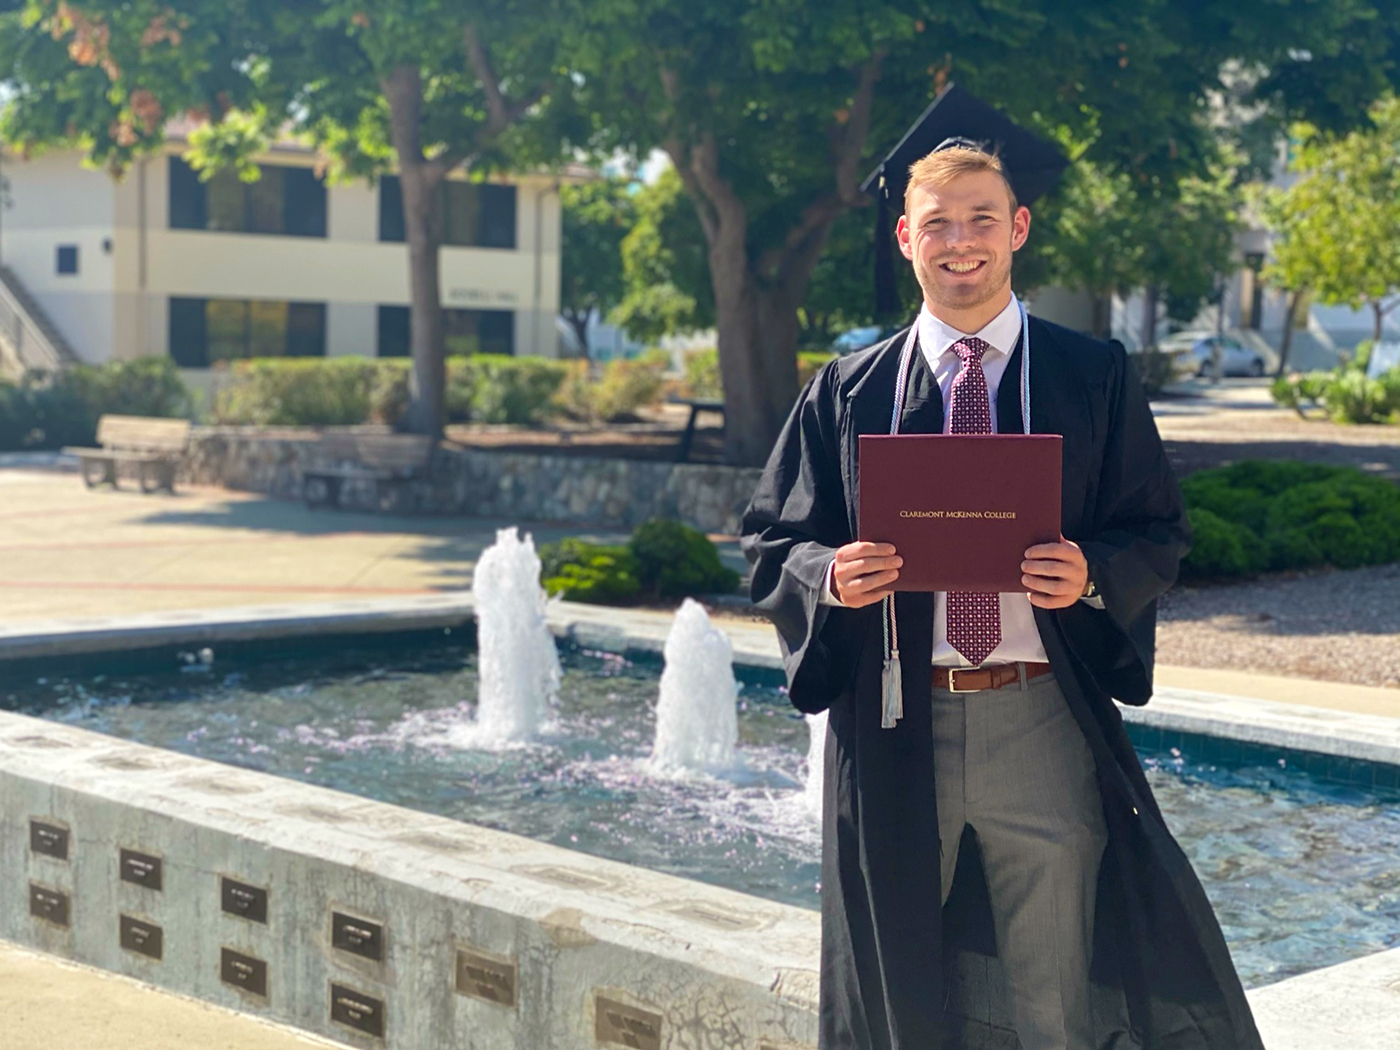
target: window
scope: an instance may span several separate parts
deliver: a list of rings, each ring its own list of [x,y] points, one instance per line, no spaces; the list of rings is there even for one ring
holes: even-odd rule
[[[255,357],[325,356],[326,306],[322,303],[311,303],[182,298],[171,297],[169,309],[170,354],[181,367],[204,368],[215,362]]]
[[[62,245],[57,247],[57,254],[56,269],[58,274],[63,275],[78,274],[78,245]]]
[[[504,248],[516,248],[516,186],[468,182],[448,179],[441,186],[443,217],[443,244],[447,246]],[[406,239],[401,181],[398,176],[386,175],[380,179],[379,210],[379,239],[383,242],[402,242]]]
[[[510,354],[514,353],[514,314],[510,311],[488,311],[448,308],[443,310],[444,338],[447,356],[453,356],[477,353]],[[378,309],[378,357],[406,357],[411,355],[409,307],[381,304]]]
[[[170,162],[170,227],[175,228],[292,236],[326,237],[327,210],[325,185],[309,168],[261,165],[261,179],[246,184],[231,170],[221,171],[205,182],[181,158],[171,157]]]

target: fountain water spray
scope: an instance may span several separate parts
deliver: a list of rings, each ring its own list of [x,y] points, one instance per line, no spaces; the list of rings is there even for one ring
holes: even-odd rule
[[[826,743],[828,712],[824,711],[817,714],[804,716],[810,733],[806,764],[806,779],[802,802],[812,815],[820,822],[822,817],[823,809],[824,761]]]
[[[561,672],[556,646],[545,620],[546,595],[539,583],[541,565],[531,535],[521,536],[515,527],[498,530],[496,541],[480,556],[473,574],[473,596],[477,618],[480,677],[478,715],[473,740],[479,744],[498,744],[525,741],[536,735],[557,704]]]
[[[712,626],[703,606],[691,599],[686,599],[677,613],[664,647],[665,665],[661,678],[654,749],[650,764],[660,772],[719,771],[733,767],[737,730],[737,688],[732,665],[732,646],[724,634]]]

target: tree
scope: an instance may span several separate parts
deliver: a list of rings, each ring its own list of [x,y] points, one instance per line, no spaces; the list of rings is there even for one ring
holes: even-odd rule
[[[1011,17],[999,2],[936,5],[929,0],[835,0],[821,5],[725,0],[696,4],[670,0],[574,0],[565,19],[576,25],[573,58],[583,81],[583,105],[594,115],[604,142],[642,154],[657,146],[669,154],[700,226],[712,284],[727,415],[726,458],[735,463],[763,462],[795,396],[799,310],[837,218],[869,202],[859,193],[859,180],[950,75],[1004,108],[1015,118],[1098,132],[1092,158],[1107,171],[1167,180],[1199,169],[1205,141],[1196,117],[1227,58],[1263,64],[1278,75],[1260,84],[1280,106],[1344,107],[1360,82],[1373,93],[1396,49],[1392,0],[1352,0],[1320,9],[1306,0],[1282,0],[1265,8],[1216,0],[1184,9],[1165,0],[1114,0],[1087,6],[1028,0]],[[1337,78],[1319,83],[1292,74],[1295,68],[1336,70]],[[1027,61],[1026,55],[1054,56],[1053,62]]]
[[[438,258],[443,236],[442,185],[457,170],[474,174],[556,155],[567,140],[568,108],[543,105],[566,98],[572,83],[560,66],[557,35],[548,20],[531,18],[510,0],[483,0],[467,9],[438,0],[251,0],[233,5],[204,0],[132,0],[119,6],[70,0],[25,0],[20,9],[0,17],[0,63],[11,95],[0,123],[0,138],[26,152],[54,146],[78,147],[90,161],[120,175],[134,158],[163,148],[167,118],[181,113],[207,122],[191,139],[191,160],[206,176],[231,165],[256,178],[249,159],[278,135],[299,134],[323,152],[331,179],[373,178],[396,166],[401,181],[410,278],[412,368],[407,425],[418,433],[440,434],[443,422],[444,365]]]
[[[1271,261],[1265,270],[1265,280],[1290,293],[1280,365],[1282,374],[1298,301],[1307,290],[1325,305],[1370,306],[1373,314],[1373,339],[1381,339],[1385,315],[1400,304],[1400,98],[1389,94],[1370,107],[1371,127],[1339,136],[1328,134],[1309,124],[1297,124],[1293,131],[1294,150],[1289,169],[1297,177],[1291,186],[1264,191],[1260,198],[1261,217],[1274,236]]]
[[[587,328],[589,319],[595,311],[602,316],[621,302],[626,291],[622,259],[622,242],[636,222],[635,188],[630,179],[610,178],[561,188],[562,224],[561,264],[561,304],[564,315],[573,328],[586,357],[588,349]]]

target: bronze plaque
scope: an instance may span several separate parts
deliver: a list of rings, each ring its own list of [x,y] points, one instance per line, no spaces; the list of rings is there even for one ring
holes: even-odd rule
[[[267,963],[263,960],[242,954],[227,948],[221,948],[221,979],[226,983],[265,998],[267,994]]]
[[[162,959],[162,949],[163,935],[161,927],[138,920],[126,915],[121,915],[119,923],[120,943],[123,948],[158,960]]]
[[[384,939],[383,925],[355,918],[338,912],[333,912],[332,945],[336,948],[376,961],[383,961]]]
[[[332,983],[331,988],[331,1019],[353,1028],[383,1038],[385,1030],[384,1001],[354,991],[344,986]]]
[[[30,915],[37,917],[66,928],[70,926],[70,897],[66,894],[44,888],[30,882]]]
[[[457,953],[456,978],[456,990],[464,995],[514,1008],[517,1004],[517,966],[514,962],[488,956],[472,950],[459,949]]]
[[[227,877],[221,877],[221,903],[223,912],[266,925],[268,910],[268,890],[242,883]]]
[[[31,819],[30,828],[30,848],[33,853],[45,855],[62,860],[68,860],[69,836],[68,829]]]
[[[708,904],[698,902],[668,909],[671,914],[692,920],[717,929],[735,931],[757,928],[760,924],[751,917]]]
[[[159,891],[163,889],[162,869],[163,865],[161,858],[121,848],[120,855],[120,876],[123,881],[129,882]]]
[[[661,1037],[662,1019],[661,1015],[622,1004],[595,992],[595,1037],[598,1043],[616,1045],[641,1050],[661,1050]]]

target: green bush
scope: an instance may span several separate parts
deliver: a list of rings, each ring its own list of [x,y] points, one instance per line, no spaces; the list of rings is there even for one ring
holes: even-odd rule
[[[570,600],[610,603],[626,602],[636,598],[640,590],[637,562],[628,547],[592,544],[573,538],[568,538],[557,543],[541,545],[540,551],[542,584],[547,592]]]
[[[739,581],[739,574],[721,564],[717,548],[704,534],[677,521],[666,519],[652,519],[637,527],[630,540],[629,547],[637,562],[642,590],[658,596],[676,596],[734,591]]]
[[[191,398],[172,359],[149,357],[97,365],[79,365],[54,373],[30,372],[17,384],[0,384],[0,450],[52,449],[70,445],[93,445],[99,416],[106,414],[170,417],[186,416],[191,410]]]
[[[1362,371],[1345,370],[1334,375],[1327,385],[1322,398],[1333,421],[1364,424],[1387,422],[1394,411],[1400,411],[1400,402],[1393,405],[1389,401],[1387,386],[1378,379],[1368,378]]]
[[[1400,423],[1400,368],[1391,369],[1377,378],[1368,378],[1365,373],[1366,361],[1370,355],[1370,343],[1359,344],[1354,360],[1330,372],[1317,371],[1276,378],[1271,387],[1271,394],[1277,403],[1292,408],[1306,418],[1308,408],[1324,408],[1328,416],[1337,422],[1361,424]]]
[[[450,409],[475,422],[489,423],[528,424],[540,422],[546,415],[567,374],[567,363],[549,359],[503,355],[480,354],[457,358],[450,372],[448,387]]]
[[[1282,461],[1246,461],[1232,466],[1193,474],[1183,481],[1182,489],[1195,535],[1193,549],[1181,568],[1184,577],[1248,575],[1267,569],[1299,569],[1327,565],[1345,568],[1400,560],[1400,486],[1351,468]]]
[[[324,426],[361,425],[369,420],[378,364],[374,359],[347,357],[343,358],[257,358],[234,362],[228,380],[217,391],[211,416],[215,422],[233,424]]]
[[[1227,519],[1204,507],[1192,507],[1187,510],[1193,537],[1192,551],[1182,566],[1181,574],[1183,578],[1214,578],[1253,575],[1267,567],[1267,553],[1257,534],[1247,526]]]
[[[649,351],[634,359],[615,359],[606,364],[601,379],[590,389],[591,410],[596,417],[606,421],[619,421],[633,418],[639,409],[653,405],[659,397],[670,360],[665,351]]]
[[[683,366],[686,386],[689,396],[694,399],[721,399],[723,394],[720,376],[718,353],[717,349],[711,348],[688,351],[683,354]]]

